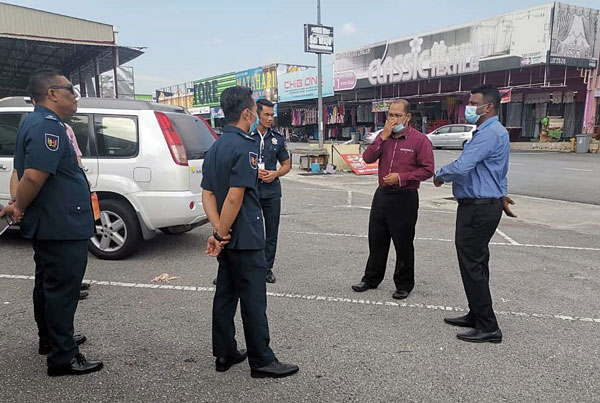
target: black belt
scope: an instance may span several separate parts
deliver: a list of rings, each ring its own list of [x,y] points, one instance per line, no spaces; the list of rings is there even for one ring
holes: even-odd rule
[[[500,203],[501,199],[497,198],[465,198],[463,199],[457,199],[459,206],[478,205],[484,205],[491,204]]]

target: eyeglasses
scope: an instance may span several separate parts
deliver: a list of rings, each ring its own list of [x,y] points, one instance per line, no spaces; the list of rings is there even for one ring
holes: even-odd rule
[[[71,94],[76,95],[77,99],[79,100],[81,97],[81,95],[79,91],[71,84],[68,84],[64,85],[54,85],[47,88],[52,89],[64,89],[68,90]]]

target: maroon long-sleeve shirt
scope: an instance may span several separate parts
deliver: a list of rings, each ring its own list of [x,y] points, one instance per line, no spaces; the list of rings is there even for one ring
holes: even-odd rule
[[[433,151],[431,143],[425,135],[410,126],[401,137],[395,138],[390,136],[387,140],[383,140],[380,133],[371,145],[365,151],[363,155],[363,160],[367,163],[373,163],[379,159],[378,177],[380,186],[387,186],[383,180],[384,177],[393,172],[398,174],[400,179],[400,188],[405,189],[418,189],[421,182],[426,180],[433,176],[435,168]]]

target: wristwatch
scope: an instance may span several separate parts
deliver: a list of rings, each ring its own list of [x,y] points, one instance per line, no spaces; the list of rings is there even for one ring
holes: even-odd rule
[[[217,241],[222,242],[225,240],[215,231],[213,233],[213,236]]]

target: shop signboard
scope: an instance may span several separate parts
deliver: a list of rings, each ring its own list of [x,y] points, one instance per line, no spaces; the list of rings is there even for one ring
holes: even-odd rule
[[[189,108],[188,111],[190,114],[195,115],[206,115],[210,114],[210,107],[206,106],[208,107],[193,108]]]
[[[550,46],[550,29],[553,4],[549,4],[522,11],[512,13],[453,28],[382,42],[335,54],[334,81],[344,83],[338,87],[340,91],[352,88],[351,80],[354,76],[356,80],[355,88],[365,88],[396,83],[460,75],[485,71],[500,70],[513,67],[545,63]]]
[[[304,24],[304,40],[305,52],[313,53],[330,54],[334,53],[333,31],[333,27],[324,26],[322,25]]]
[[[263,67],[259,67],[237,72],[236,75],[236,84],[240,86],[244,86],[249,87],[253,90],[253,98],[256,100],[264,97],[263,71]]]
[[[196,81],[194,84],[194,90],[193,107],[205,107],[220,106],[220,94],[226,89],[236,85],[236,77],[235,73],[228,74],[206,79]]]
[[[387,99],[385,100],[376,100],[372,101],[372,111],[373,113],[382,112],[388,112],[391,105],[394,101],[396,99]]]
[[[598,64],[598,40],[600,28],[600,10],[596,10],[583,7],[560,3],[555,3],[554,17],[549,62],[551,64],[565,65],[586,68],[596,68]]]
[[[253,98],[256,100],[265,98],[272,102],[277,102],[277,71],[276,66],[263,67],[259,67],[239,72],[236,73],[236,84],[238,85],[250,87],[253,91]]]
[[[316,99],[318,96],[318,74],[317,69],[312,68],[306,70],[292,73],[284,74],[278,77],[278,96],[279,102],[285,102],[308,99]],[[323,68],[322,83],[322,91],[323,97],[334,96],[333,81],[333,67],[330,65]]]
[[[211,118],[214,119],[224,118],[224,114],[222,109],[219,105],[219,107],[215,107],[211,108],[210,109]]]
[[[363,175],[378,174],[378,162],[371,164],[365,163],[362,157],[362,154],[341,154],[342,159],[343,159],[356,175]]]

